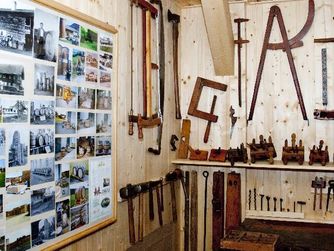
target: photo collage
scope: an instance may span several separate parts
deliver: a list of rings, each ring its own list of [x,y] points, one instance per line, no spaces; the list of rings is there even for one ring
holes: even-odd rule
[[[99,220],[112,216],[113,212],[112,139],[112,83],[113,61],[113,35],[30,2],[18,0],[0,0],[0,250],[26,250],[37,247],[51,241],[55,242],[63,236],[79,228],[92,225]]]

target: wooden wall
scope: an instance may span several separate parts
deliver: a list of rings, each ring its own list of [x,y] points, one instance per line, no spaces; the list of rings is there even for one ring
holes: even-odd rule
[[[111,24],[118,29],[118,92],[112,96],[117,99],[118,104],[117,109],[117,150],[117,177],[118,189],[129,183],[135,184],[141,182],[158,179],[166,174],[172,167],[169,161],[175,158],[175,154],[169,150],[169,139],[171,134],[176,134],[179,130],[179,125],[175,122],[172,77],[172,53],[171,26],[167,21],[167,17],[165,17],[166,63],[165,114],[162,144],[163,142],[162,152],[160,156],[155,156],[148,153],[146,149],[151,146],[156,147],[156,139],[157,129],[144,129],[144,141],[139,141],[137,137],[137,130],[135,126],[135,133],[132,137],[128,135],[128,125],[127,118],[130,107],[130,19],[130,8],[129,1],[121,0],[86,0],[82,1],[72,0],[57,0],[58,2],[69,6],[103,21]],[[127,211],[127,203],[118,203],[117,212],[117,223],[83,239],[63,249],[66,250],[78,250],[82,251],[89,250],[125,250],[129,247],[128,234]],[[159,228],[157,217],[154,222],[149,222],[148,217],[148,210],[145,208],[146,212],[145,216],[144,235],[148,234]],[[169,190],[169,186],[165,188],[165,204],[164,223],[171,223]],[[141,13],[137,8],[135,16],[137,19],[135,31],[139,36],[135,36],[135,47],[141,48],[140,35],[141,30],[139,25]],[[142,102],[135,93],[134,105],[134,113],[142,112],[136,108],[139,108]],[[164,1],[165,13],[167,8],[171,8],[175,12],[179,11],[173,5],[172,1]],[[135,91],[141,84],[141,74],[135,73]],[[134,72],[140,72],[140,64],[134,63]],[[146,208],[148,197],[145,197],[145,206]],[[134,200],[135,207],[138,200]]]
[[[302,139],[306,149],[305,160],[308,160],[309,150],[314,144],[318,145],[320,139],[324,139],[329,148],[331,162],[333,162],[334,140],[334,125],[332,121],[321,121],[313,119],[313,108],[322,108],[321,48],[326,47],[328,52],[328,88],[329,100],[328,109],[334,109],[333,82],[334,73],[333,62],[333,44],[314,44],[312,39],[322,37],[334,37],[333,19],[334,11],[334,3],[330,0],[321,0],[315,1],[315,18],[311,29],[303,39],[304,47],[291,50],[293,55],[309,120],[309,125],[302,117],[286,55],[284,51],[268,51],[253,120],[249,122],[248,127],[246,122],[250,106],[270,7],[276,4],[281,8],[289,38],[297,34],[304,25],[308,11],[308,0],[266,1],[250,3],[243,1],[230,2],[231,18],[250,18],[248,23],[242,25],[242,38],[251,40],[249,44],[242,48],[242,108],[238,108],[237,83],[237,76],[219,77],[215,76],[202,10],[200,6],[185,8],[182,12],[180,51],[181,55],[181,97],[182,117],[191,119],[192,123],[190,143],[194,149],[204,149],[237,147],[241,143],[250,143],[253,138],[258,140],[259,134],[272,137],[280,161],[282,148],[285,138],[290,140],[291,133],[297,133],[297,139]],[[243,218],[245,217],[248,200],[248,190],[256,188],[259,193],[264,193],[272,197],[283,198],[285,210],[293,211],[293,202],[299,200],[306,201],[305,214],[305,221],[333,223],[334,219],[333,213],[322,210],[313,211],[313,199],[314,193],[311,187],[311,182],[316,176],[324,177],[327,181],[334,178],[333,172],[303,172],[293,171],[247,170],[239,168],[229,169],[225,168],[183,165],[183,170],[197,170],[199,174],[199,221],[201,226],[203,219],[203,199],[204,179],[201,171],[208,170],[210,174],[208,191],[208,223],[207,248],[211,248],[211,199],[212,177],[213,171],[221,170],[227,173],[234,169],[242,174],[242,198]],[[224,93],[214,90],[203,90],[201,102],[198,109],[209,112],[214,93],[218,96],[215,112],[219,117],[218,122],[212,124],[210,138],[207,144],[202,143],[207,122],[191,116],[187,115],[190,99],[197,76],[199,76],[227,84],[229,89]],[[231,139],[230,134],[231,123],[229,116],[229,108],[231,104],[235,110],[238,120]],[[282,39],[278,27],[277,20],[275,20],[270,42],[281,42]],[[203,227],[199,231],[198,243],[200,249],[203,242]],[[232,21],[235,39],[237,37],[237,26]],[[323,197],[323,210],[325,207],[327,188]],[[330,204],[330,210],[333,211],[333,204]]]

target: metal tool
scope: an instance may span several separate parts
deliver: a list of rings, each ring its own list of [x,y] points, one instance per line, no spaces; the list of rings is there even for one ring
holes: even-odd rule
[[[203,138],[204,143],[207,143],[208,141],[209,136],[211,128],[211,123],[213,122],[209,121],[207,123],[206,131],[205,129],[204,140]],[[215,95],[214,95],[211,107],[210,114],[214,114],[215,105],[216,105],[217,96]]]
[[[278,6],[272,6],[270,9],[262,50],[257,74],[254,89],[248,121],[252,121],[256,103],[256,102],[261,80],[265,62],[266,56],[268,50],[278,49],[283,50],[287,53],[288,60],[294,83],[298,99],[302,113],[303,119],[308,121],[308,119],[303,99],[298,78],[292,54],[291,49],[302,46],[303,45],[301,40],[309,30],[312,24],[314,17],[314,0],[309,0],[309,12],[306,23],[300,32],[293,38],[289,40],[281,11]],[[282,43],[272,44],[269,42],[273,24],[275,17],[277,17],[278,22],[283,41]]]
[[[184,221],[184,249],[185,251],[189,251],[189,231],[190,223],[189,219],[190,214],[189,213],[190,209],[189,196],[190,185],[189,178],[190,174],[189,171],[186,171],[185,173],[184,188],[184,195],[185,203],[184,201],[185,206]]]
[[[141,192],[138,196],[138,241],[143,241],[143,234],[144,216],[144,194],[142,193]]]
[[[302,214],[302,207],[307,204],[306,203],[305,201],[297,201],[297,204],[300,205],[300,211]]]
[[[322,209],[322,189],[326,187],[326,182],[321,176],[320,178],[316,177],[315,176],[315,180],[312,180],[312,188],[314,188],[314,194],[313,209],[315,212],[316,206],[317,191],[318,189],[320,190],[320,194],[319,209]]]
[[[283,205],[282,207],[283,200],[284,199],[280,198],[280,212],[284,211],[283,210]]]
[[[217,171],[213,173],[212,197],[212,247],[213,251],[217,251],[220,250],[220,242],[221,240],[224,236],[224,211],[225,213],[224,206],[225,201],[224,186],[224,172]]]
[[[177,136],[174,134],[172,134],[170,141],[171,151],[175,151],[177,150],[176,145],[176,141],[177,141],[179,140]]]
[[[264,194],[260,194],[261,200],[260,199],[261,203],[260,206],[260,210],[263,211],[263,202]]]
[[[252,199],[251,194],[251,190],[249,190],[248,199],[248,209],[251,210],[251,201]]]
[[[277,198],[275,197],[273,198],[274,204],[274,211],[276,211],[278,209],[276,208]]]
[[[322,97],[323,105],[326,106],[328,105],[328,94],[327,85],[328,87],[327,78],[327,50],[326,48],[322,48],[321,52],[322,70]]]
[[[296,212],[296,202],[294,200],[294,212]]]
[[[230,136],[230,140],[232,137],[233,132],[236,122],[237,122],[237,118],[235,115],[234,117],[235,111],[231,105],[230,107],[230,113],[229,115],[231,119],[231,123]]]
[[[333,43],[334,42],[334,38],[316,38],[318,39],[314,39],[314,43]]]
[[[208,182],[209,172],[205,171],[204,170],[202,174],[205,179],[205,184],[204,203],[204,225],[203,242],[203,251],[207,250],[206,249],[206,228],[207,212],[207,190]]]
[[[190,250],[197,250],[198,229],[198,180],[197,171],[192,171],[191,174],[191,200],[190,212],[191,216],[190,229]]]
[[[328,188],[327,197],[326,208],[326,212],[328,211],[329,207],[329,203],[331,191],[333,192],[333,199],[334,197],[334,180],[329,180],[328,183]]]
[[[131,94],[130,100],[130,104],[129,121],[129,126],[128,133],[129,135],[133,135],[134,131],[133,132],[134,123],[130,118],[132,115],[133,117],[133,79],[133,44],[133,1],[130,1],[130,8],[131,6],[130,15],[130,23],[131,21],[130,27],[131,31],[130,29],[131,36],[130,34],[130,44],[131,50],[130,63],[131,73],[130,78],[131,76],[130,85],[130,96]]]
[[[128,215],[129,233],[129,241],[131,244],[135,244],[136,240],[135,235],[134,214],[133,203],[133,199],[136,195],[135,190],[134,190],[132,185],[130,184],[129,184],[125,187],[120,189],[120,196],[122,199],[126,199],[128,203]]]
[[[267,211],[270,211],[270,199],[271,197],[270,196],[266,196],[267,204]]]
[[[257,210],[257,195],[256,188],[254,188],[254,195],[253,193],[254,199],[254,210]]]
[[[235,42],[234,43],[238,45],[238,99],[239,107],[242,107],[241,92],[241,84],[242,80],[241,67],[241,49],[243,44],[249,43],[249,40],[243,40],[241,37],[241,23],[250,21],[248,20],[250,19],[242,18],[241,18],[234,19],[234,22],[237,23],[238,27],[238,39],[233,41]]]

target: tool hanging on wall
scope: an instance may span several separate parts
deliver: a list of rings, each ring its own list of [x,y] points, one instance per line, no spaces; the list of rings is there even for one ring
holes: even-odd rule
[[[314,195],[313,208],[314,212],[316,209],[316,205],[317,195],[318,195],[317,191],[319,188],[320,192],[319,196],[320,198],[319,205],[319,209],[322,209],[322,191],[326,186],[326,182],[321,176],[320,178],[316,177],[315,176],[315,180],[312,180],[312,182],[311,187],[314,188]]]
[[[227,233],[231,230],[236,228],[240,226],[241,220],[241,181],[240,174],[238,173],[232,172],[228,174],[227,181],[226,202],[226,226],[225,228]]]
[[[218,116],[213,114],[214,107],[216,102],[216,98],[214,96],[213,102],[211,108],[212,114],[211,112],[209,113],[198,110],[198,106],[201,96],[203,88],[203,87],[207,87],[225,92],[227,88],[227,85],[209,80],[199,77],[198,77],[195,84],[192,96],[188,110],[188,114],[208,121],[209,122],[211,122],[216,123],[218,119]],[[206,131],[204,138],[204,143],[206,143],[209,137],[211,123],[208,123]]]
[[[173,65],[174,81],[174,85],[175,105],[175,115],[176,119],[181,119],[180,100],[179,90],[178,71],[178,37],[179,35],[178,26],[180,22],[180,16],[171,12],[172,11],[168,10],[168,21],[172,23],[172,27],[173,53]]]
[[[131,74],[130,75],[130,95],[131,95],[130,99],[130,103],[129,122],[129,126],[128,133],[129,135],[133,135],[134,131],[133,132],[134,123],[130,118],[132,117],[134,113],[133,108],[133,48],[133,6],[134,4],[132,0],[130,2],[130,23],[131,21],[130,28],[130,46],[131,50],[130,63]]]
[[[186,171],[185,174],[185,179],[184,184],[185,190],[185,194],[184,198],[185,200],[184,205],[185,203],[184,221],[184,249],[185,251],[189,251],[189,213],[190,209],[189,200],[189,193],[190,187],[189,176],[189,171]]]
[[[327,195],[326,208],[326,212],[328,211],[329,207],[329,203],[331,191],[333,192],[333,200],[334,198],[334,180],[329,180],[328,183],[328,190]]]
[[[141,193],[138,196],[138,241],[143,241],[143,234],[144,216],[144,195],[145,194]]]
[[[191,210],[190,215],[191,213],[190,235],[190,250],[195,251],[197,251],[197,247],[198,223],[198,188],[197,175],[197,171],[192,171],[191,174],[191,200],[190,198],[191,203],[190,210]]]
[[[219,171],[213,173],[212,197],[212,247],[213,251],[217,251],[220,250],[220,241],[224,236],[224,205],[225,201],[224,192],[224,173]]]
[[[308,16],[306,22],[304,26],[301,30],[296,36],[289,40],[287,34],[286,28],[280,8],[277,6],[272,6],[270,9],[262,50],[258,69],[256,78],[251,106],[249,114],[248,121],[251,121],[253,118],[256,102],[261,80],[265,62],[266,56],[268,50],[282,50],[286,52],[295,87],[298,99],[303,117],[304,120],[308,121],[307,113],[305,107],[299,82],[293,57],[291,50],[294,48],[301,47],[303,44],[301,40],[306,34],[309,30],[313,22],[314,16],[314,0],[309,0],[309,11]],[[269,42],[275,16],[278,22],[280,31],[283,41],[282,43],[271,43]]]
[[[242,45],[250,42],[248,41],[250,40],[245,40],[241,38],[241,23],[250,21],[248,20],[250,19],[242,18],[241,18],[234,19],[234,22],[237,23],[238,27],[238,39],[233,41],[235,42],[234,43],[238,45],[238,101],[239,107],[242,107],[242,101],[241,86],[242,82],[241,63],[241,53]]]
[[[177,149],[176,145],[176,141],[177,141],[179,140],[177,136],[174,134],[172,134],[170,141],[171,151],[176,151]]]
[[[192,120],[185,119],[184,118],[182,122],[181,137],[178,152],[178,158],[181,159],[187,159],[188,157],[188,149],[190,137],[191,121]]]
[[[208,182],[209,172],[204,170],[202,174],[205,179],[205,183],[204,196],[204,224],[203,241],[203,251],[207,250],[206,249],[206,233],[207,211],[207,194]]]
[[[234,117],[235,111],[231,105],[230,107],[230,114],[229,114],[231,121],[230,137],[231,140],[233,132],[236,122],[237,122],[237,118],[235,115]]]

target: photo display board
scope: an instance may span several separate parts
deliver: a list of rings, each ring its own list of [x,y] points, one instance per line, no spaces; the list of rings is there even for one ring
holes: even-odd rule
[[[22,250],[48,248],[56,243],[74,241],[90,230],[115,221],[115,179],[113,108],[112,96],[115,89],[113,54],[114,50],[114,34],[88,23],[81,22],[73,16],[65,15],[60,12],[31,1],[0,0],[0,250]]]

